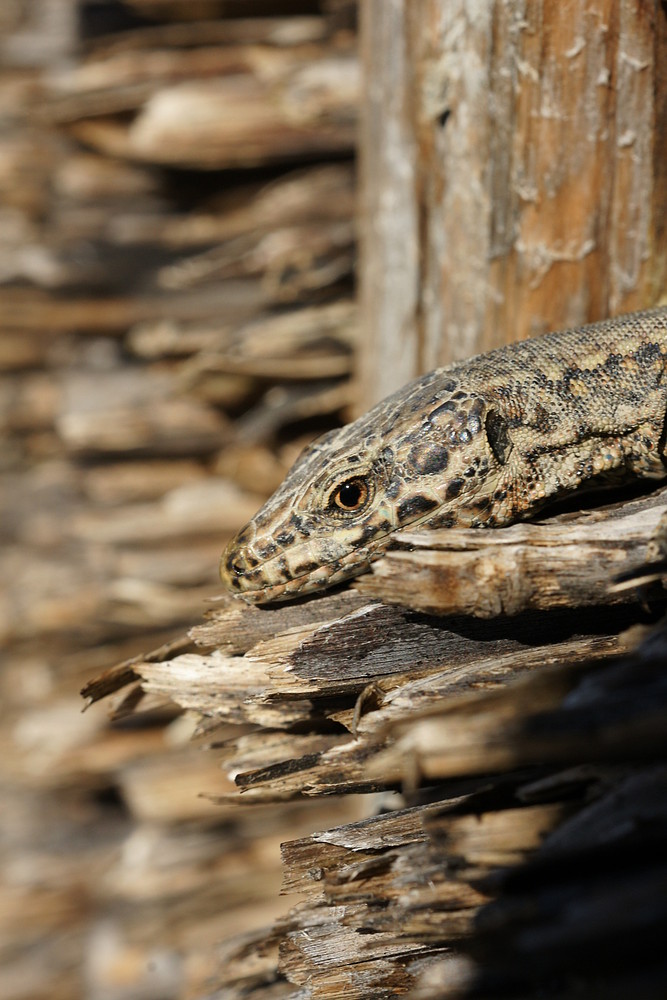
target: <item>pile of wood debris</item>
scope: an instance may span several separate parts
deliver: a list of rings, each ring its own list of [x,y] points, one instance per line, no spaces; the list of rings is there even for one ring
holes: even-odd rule
[[[223,949],[216,1000],[285,996],[370,998],[391,996],[495,998],[664,996],[667,973],[661,941],[666,929],[665,868],[661,847],[666,831],[667,629],[655,621],[665,604],[660,586],[643,594],[657,603],[643,610],[636,602],[638,580],[653,585],[665,572],[654,540],[656,514],[666,511],[667,490],[616,507],[521,528],[422,535],[418,555],[429,579],[445,546],[458,551],[458,587],[441,589],[451,613],[437,616],[419,611],[424,594],[414,587],[414,607],[383,603],[371,595],[404,577],[399,551],[377,564],[375,575],[332,593],[261,609],[227,597],[181,642],[115,668],[87,686],[84,694],[92,701],[115,692],[119,719],[159,703],[176,703],[191,715],[238,791],[217,798],[228,807],[234,801],[263,804],[353,793],[402,793],[402,806],[282,844],[284,890],[302,899],[264,933],[241,936]],[[471,567],[461,548],[465,535],[474,556],[515,545],[520,530],[543,562],[543,574],[558,576],[563,536],[580,537],[587,526],[590,540],[580,553],[577,586],[558,585],[534,608],[486,619],[453,612],[454,595],[472,592]],[[637,537],[625,553],[630,586],[600,588],[593,572],[587,601],[581,588],[591,556],[605,531],[616,536],[607,553],[620,565],[624,522],[634,524]],[[444,562],[449,582],[456,572]]]

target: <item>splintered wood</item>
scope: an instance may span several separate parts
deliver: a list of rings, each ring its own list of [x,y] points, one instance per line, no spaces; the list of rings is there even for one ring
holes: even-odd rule
[[[157,650],[91,682],[83,692],[91,702],[114,691],[118,717],[168,703],[189,711],[230,781],[214,801],[265,804],[345,793],[384,793],[389,811],[282,843],[283,887],[302,898],[266,935],[227,942],[219,975],[226,983],[216,998],[273,997],[277,986],[301,988],[307,997],[464,997],[537,996],[557,972],[563,997],[575,998],[589,981],[602,991],[619,976],[628,994],[660,998],[666,979],[659,946],[651,953],[648,971],[636,964],[646,948],[645,925],[658,940],[664,924],[664,865],[658,846],[665,831],[667,688],[664,681],[667,631],[649,624],[666,602],[657,581],[664,572],[664,489],[641,499],[532,526],[520,544],[535,547],[547,576],[551,557],[558,566],[564,539],[582,540],[589,525],[593,550],[606,542],[618,555],[603,565],[623,569],[626,586],[605,585],[620,603],[610,617],[597,570],[591,574],[590,600],[582,599],[584,572],[567,602],[558,589],[512,617],[473,618],[451,562],[448,615],[423,614],[423,593],[414,586],[401,591],[412,606],[385,603],[365,593],[387,581],[391,600],[402,572],[390,552],[373,578],[300,602],[261,608],[225,596],[190,633],[191,648]],[[513,529],[476,533],[479,552],[516,544]],[[442,554],[440,534],[397,540],[398,549],[419,542],[418,560],[429,550],[434,566]],[[249,948],[266,956],[261,976],[246,972],[242,960]],[[624,954],[609,962],[609,943],[624,934]],[[638,910],[628,928],[625,901],[636,890]],[[657,601],[652,614],[638,607],[636,597]],[[579,561],[586,566],[592,550],[584,544]],[[452,547],[459,550],[464,532],[453,532]],[[465,580],[470,566],[462,559],[458,577]]]
[[[649,496],[583,515],[562,515],[544,524],[519,524],[488,533],[472,529],[450,529],[424,533],[405,531],[397,534],[393,550],[372,567],[373,573],[360,581],[361,592],[436,614],[463,612],[484,618],[504,614],[513,615],[525,610],[620,603],[629,599],[623,588],[609,586],[613,577],[632,573],[650,559],[660,536],[661,521],[667,513],[667,490],[662,489]]]

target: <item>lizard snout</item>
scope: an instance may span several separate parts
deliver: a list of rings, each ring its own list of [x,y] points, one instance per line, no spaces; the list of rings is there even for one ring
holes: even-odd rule
[[[248,532],[246,527],[230,540],[221,557],[219,567],[220,578],[228,590],[238,593],[246,589],[254,570],[259,566],[260,561],[254,553],[247,537]]]

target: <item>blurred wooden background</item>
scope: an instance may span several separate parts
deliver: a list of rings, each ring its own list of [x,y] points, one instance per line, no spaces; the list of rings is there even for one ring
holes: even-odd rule
[[[304,442],[343,417],[351,399],[349,381],[358,329],[353,277],[356,255],[354,158],[360,89],[355,4],[344,0],[242,0],[13,0],[0,6],[0,360],[2,588],[2,871],[0,891],[0,993],[3,998],[136,998],[202,996],[218,945],[230,934],[262,926],[288,907],[280,897],[279,841],[357,814],[359,805],[270,808],[257,812],[214,805],[199,793],[219,793],[229,787],[216,758],[189,744],[190,726],[162,704],[139,725],[109,727],[106,707],[83,714],[79,688],[101,669],[184,632],[219,589],[216,564],[226,540],[278,484]]]

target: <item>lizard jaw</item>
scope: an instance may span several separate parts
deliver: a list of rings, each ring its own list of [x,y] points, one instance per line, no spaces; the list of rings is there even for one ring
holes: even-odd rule
[[[283,578],[276,558],[267,561],[255,568],[243,567],[242,554],[235,550],[232,543],[224,553],[220,563],[220,576],[227,589],[248,603],[259,604],[285,601],[341,583],[364,572],[372,560],[382,555],[384,549],[378,546],[352,550],[345,556],[288,579]]]

